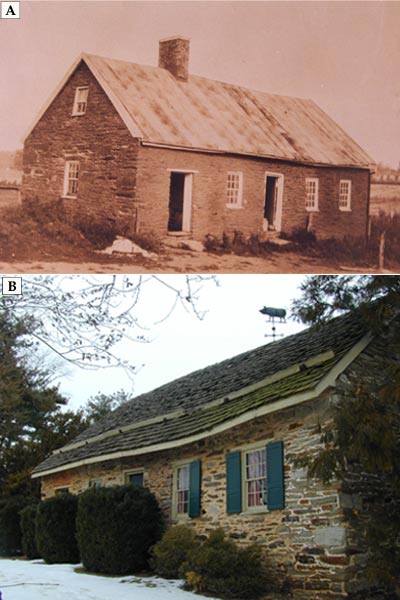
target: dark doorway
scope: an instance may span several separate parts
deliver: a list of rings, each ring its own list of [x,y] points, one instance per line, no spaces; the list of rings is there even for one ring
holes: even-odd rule
[[[266,192],[265,196],[264,217],[268,223],[268,229],[275,229],[275,223],[277,200],[277,177],[267,176],[266,181]]]
[[[184,199],[185,177],[185,173],[173,172],[172,171],[170,179],[169,206],[169,212],[168,231],[182,231],[183,227],[183,209]]]

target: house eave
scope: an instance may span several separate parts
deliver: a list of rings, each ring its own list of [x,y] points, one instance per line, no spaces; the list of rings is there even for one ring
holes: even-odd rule
[[[303,166],[313,167],[330,168],[359,169],[370,171],[375,167],[372,163],[365,164],[355,163],[343,163],[339,164],[333,163],[316,162],[287,157],[283,156],[249,152],[243,151],[235,151],[224,149],[214,149],[179,145],[169,144],[141,139],[140,144],[145,147],[149,147],[198,153],[225,155],[228,156],[239,156],[272,160]]]
[[[316,398],[333,385],[338,376],[350,365],[372,340],[373,335],[369,332],[347,352],[314,388],[305,391],[265,405],[249,411],[209,429],[180,439],[175,439],[160,443],[128,450],[113,452],[75,461],[46,470],[31,474],[33,479],[44,477],[91,464],[168,450],[174,448],[181,447],[220,433],[258,417],[264,416],[302,403]]]

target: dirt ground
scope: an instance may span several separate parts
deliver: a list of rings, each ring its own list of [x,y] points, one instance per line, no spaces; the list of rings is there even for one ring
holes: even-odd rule
[[[266,258],[228,254],[221,256],[204,252],[198,252],[169,248],[155,259],[144,258],[140,256],[113,255],[109,256],[92,252],[83,252],[82,256],[36,257],[27,255],[9,260],[0,258],[0,269],[2,273],[18,274],[33,273],[216,273],[268,274],[347,273],[359,273],[378,272],[374,266],[347,264],[333,260],[328,261],[307,256],[302,256],[297,253],[276,251]],[[384,270],[389,274],[397,271]]]

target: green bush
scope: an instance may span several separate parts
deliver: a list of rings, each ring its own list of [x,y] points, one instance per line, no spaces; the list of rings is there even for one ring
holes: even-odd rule
[[[92,488],[83,493],[79,499],[77,522],[78,541],[83,564],[88,570],[101,573],[120,575],[136,572],[148,567],[149,549],[161,538],[163,531],[163,522],[161,512],[155,497],[147,489],[137,486],[128,485],[105,488]]]
[[[38,505],[36,521],[36,541],[38,552],[47,563],[75,563],[79,562],[79,552],[76,537],[76,517],[78,500],[76,496],[66,493],[46,499]]]
[[[21,543],[20,512],[27,504],[27,499],[21,496],[11,496],[0,500],[0,556],[12,556],[20,554],[22,550]]]
[[[20,524],[22,536],[22,552],[28,559],[32,559],[40,557],[36,543],[36,517],[38,504],[30,504],[23,509],[20,513]]]
[[[266,593],[270,584],[263,568],[261,551],[261,547],[255,544],[241,548],[232,540],[225,539],[225,535],[223,529],[218,529],[211,533],[207,540],[189,553],[188,560],[182,567],[188,585],[198,592],[232,598],[246,598],[246,600],[257,598]]]
[[[166,531],[162,539],[156,544],[152,548],[150,565],[159,576],[166,578],[178,578],[181,574],[180,570],[183,563],[188,560],[189,553],[195,549],[199,542],[196,541],[194,530],[184,525],[178,525],[172,527]]]
[[[72,219],[72,223],[89,242],[97,249],[102,249],[112,244],[118,233],[118,227],[115,219],[92,215],[80,214],[74,216]]]

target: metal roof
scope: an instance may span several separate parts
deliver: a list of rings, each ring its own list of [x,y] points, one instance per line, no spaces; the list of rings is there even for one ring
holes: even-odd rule
[[[127,455],[141,454],[169,447],[176,447],[196,438],[200,439],[229,428],[256,415],[275,411],[319,395],[324,389],[333,384],[335,379],[366,346],[370,340],[365,322],[361,317],[347,315],[333,320],[318,330],[310,329],[263,346],[187,375],[133,399],[82,433],[73,441],[44,460],[34,471],[35,477],[75,466]]]
[[[311,100],[270,94],[197,76],[190,75],[188,81],[179,81],[166,69],[127,62],[84,53],[76,61],[43,109],[35,123],[39,120],[81,61],[85,63],[108,96],[133,136],[148,144],[205,151],[241,154],[293,161],[305,164],[328,165],[369,168],[373,161],[359,145]]]

